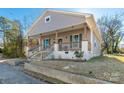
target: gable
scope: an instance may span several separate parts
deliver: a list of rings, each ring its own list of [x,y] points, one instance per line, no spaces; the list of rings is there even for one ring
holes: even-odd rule
[[[102,39],[101,34],[98,28],[94,19],[93,14],[92,16],[87,18],[86,21],[86,22],[89,26],[91,30],[92,31],[93,31],[96,37],[99,41],[100,45],[102,43]]]
[[[35,25],[31,25],[33,26],[29,29],[28,36],[38,35],[39,34],[52,31],[57,30],[71,26],[80,24],[84,22],[85,21],[85,17],[83,16],[69,15],[67,14],[59,13],[51,11],[47,11],[33,24]],[[49,22],[46,22],[45,18],[46,20],[48,17]]]

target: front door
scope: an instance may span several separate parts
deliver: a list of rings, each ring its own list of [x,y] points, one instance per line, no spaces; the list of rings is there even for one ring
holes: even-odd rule
[[[62,49],[62,39],[58,39],[59,51],[63,50]]]
[[[47,49],[49,47],[50,43],[50,39],[45,39],[44,42],[44,49]]]

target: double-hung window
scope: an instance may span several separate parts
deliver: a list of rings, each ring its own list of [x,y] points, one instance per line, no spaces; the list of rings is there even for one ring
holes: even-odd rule
[[[73,35],[72,38],[72,42],[74,43],[78,43],[79,41],[79,35]]]
[[[71,45],[69,46],[72,48],[79,48],[79,39],[80,41],[79,36],[78,34],[76,35],[71,35],[70,38]]]

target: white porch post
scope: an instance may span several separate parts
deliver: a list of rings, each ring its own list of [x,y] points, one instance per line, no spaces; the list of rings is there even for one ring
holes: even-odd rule
[[[84,52],[83,58],[88,59],[89,58],[88,55],[88,46],[87,33],[87,26],[85,24],[84,29],[84,37],[82,43],[82,52]]]
[[[58,47],[58,33],[56,31],[55,36],[55,42],[54,47],[54,51],[58,51],[59,50]]]
[[[86,59],[90,58],[88,56],[88,41],[82,41],[82,52],[84,52],[83,58],[84,57]]]
[[[88,51],[88,41],[82,41],[82,51]]]
[[[91,54],[93,54],[93,31],[91,31]]]
[[[41,51],[41,40],[39,36],[38,40],[39,44],[39,51]]]
[[[54,51],[58,51],[58,44],[55,43],[54,46]]]

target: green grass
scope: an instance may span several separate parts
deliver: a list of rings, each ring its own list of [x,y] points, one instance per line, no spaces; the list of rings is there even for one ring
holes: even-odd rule
[[[87,61],[87,62],[92,63],[93,62],[97,62],[101,61],[108,60],[108,57],[104,56],[97,56],[99,57],[94,57]]]

